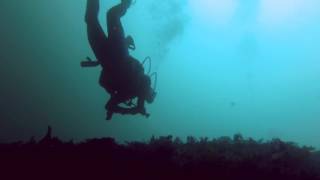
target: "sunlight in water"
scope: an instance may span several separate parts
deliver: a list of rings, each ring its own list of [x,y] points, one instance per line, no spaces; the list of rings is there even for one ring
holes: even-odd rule
[[[316,0],[280,0],[282,1],[276,0],[260,0],[259,14],[258,19],[260,23],[266,27],[270,27],[287,26],[287,25],[300,23],[302,26],[304,21],[305,22],[311,19],[319,12],[318,8],[320,4],[320,1]]]
[[[228,22],[233,16],[235,12],[237,7],[238,1],[234,0],[189,0],[189,4],[192,11],[192,14],[197,18],[199,18],[208,23],[209,20],[209,22],[222,23],[222,24]]]

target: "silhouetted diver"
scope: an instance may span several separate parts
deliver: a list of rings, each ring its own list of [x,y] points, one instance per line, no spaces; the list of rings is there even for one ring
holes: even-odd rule
[[[149,118],[149,114],[146,112],[145,105],[145,101],[151,103],[154,101],[156,94],[155,90],[151,86],[151,79],[149,75],[144,74],[144,70],[143,65],[129,54],[129,48],[134,50],[135,46],[133,38],[129,36],[125,38],[123,26],[120,19],[125,15],[133,0],[121,0],[121,3],[111,8],[107,13],[107,20],[108,38],[104,33],[98,19],[99,7],[99,0],[87,0],[87,8],[85,18],[89,43],[98,61],[91,61],[89,58],[88,61],[82,62],[82,66],[96,66],[101,65],[102,67],[99,83],[111,96],[105,107],[107,111],[107,120],[111,120],[113,113],[126,114],[142,114]],[[131,107],[132,103],[126,103],[131,102],[134,98],[138,98],[137,105]],[[130,107],[120,107],[120,103],[125,103]]]

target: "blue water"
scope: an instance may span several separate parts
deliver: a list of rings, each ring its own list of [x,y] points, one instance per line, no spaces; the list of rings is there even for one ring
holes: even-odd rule
[[[110,122],[105,121],[104,105],[109,97],[98,84],[100,69],[82,69],[78,64],[87,56],[94,57],[87,41],[84,17],[86,1],[44,0],[1,0],[0,5],[1,34],[0,75],[1,80],[0,97],[0,141],[11,141],[41,137],[49,124],[53,127],[54,134],[62,138],[79,140],[95,137],[111,136],[122,142],[130,140],[147,140],[153,135],[159,136],[171,134],[182,138],[190,135],[198,137],[203,136],[213,137],[228,136],[238,133],[257,139],[270,139],[276,137],[306,145],[319,147],[320,89],[320,22],[320,0],[223,0],[139,0],[131,7],[122,21],[127,34],[134,37],[137,49],[131,54],[142,61],[147,56],[152,56],[152,70],[158,72],[157,97],[156,101],[147,107],[152,116],[148,119],[140,116],[117,116]],[[105,13],[109,8],[118,3],[118,0],[101,0],[101,23],[106,29]]]

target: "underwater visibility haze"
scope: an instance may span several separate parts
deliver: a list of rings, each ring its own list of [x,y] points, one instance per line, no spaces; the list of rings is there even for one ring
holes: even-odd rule
[[[0,5],[1,34],[0,73],[0,142],[8,142],[28,139],[33,136],[37,138],[42,137],[48,125],[53,127],[55,135],[66,140],[72,139],[79,140],[96,137],[112,137],[121,142],[133,140],[147,140],[152,136],[172,135],[184,138],[188,136],[203,137],[231,136],[236,133],[259,139],[270,139],[275,137],[305,145],[320,147],[320,75],[320,1],[316,0],[155,0],[137,0],[128,10],[122,21],[126,35],[130,35],[134,38],[137,50],[129,52],[142,62],[147,55],[151,57],[152,71],[158,72],[157,96],[154,102],[147,107],[151,117],[114,115],[112,121],[106,121],[105,104],[109,96],[98,83],[101,68],[81,68],[80,62],[87,57],[95,58],[88,43],[84,18],[87,0],[54,0],[1,0]],[[100,0],[100,22],[106,32],[106,11],[119,2],[118,0]]]

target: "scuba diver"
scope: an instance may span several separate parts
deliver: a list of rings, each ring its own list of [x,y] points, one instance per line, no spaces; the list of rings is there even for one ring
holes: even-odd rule
[[[98,61],[93,61],[89,58],[81,64],[84,67],[93,67],[101,65],[102,69],[100,77],[99,84],[110,94],[110,98],[105,107],[107,111],[107,120],[111,120],[114,113],[125,114],[141,114],[147,117],[150,117],[145,108],[145,102],[150,103],[154,101],[156,94],[155,90],[151,86],[151,77],[145,74],[143,66],[140,62],[129,54],[129,49],[134,50],[135,48],[134,40],[131,36],[125,37],[124,30],[121,21],[121,17],[123,17],[132,3],[132,0],[121,0],[121,3],[111,8],[107,13],[107,24],[108,36],[106,36],[98,20],[99,8],[99,0],[87,0],[87,8],[85,18],[87,26],[87,32],[89,43]],[[136,106],[132,101],[136,98],[138,99]],[[128,106],[126,107],[119,106],[124,103]]]

